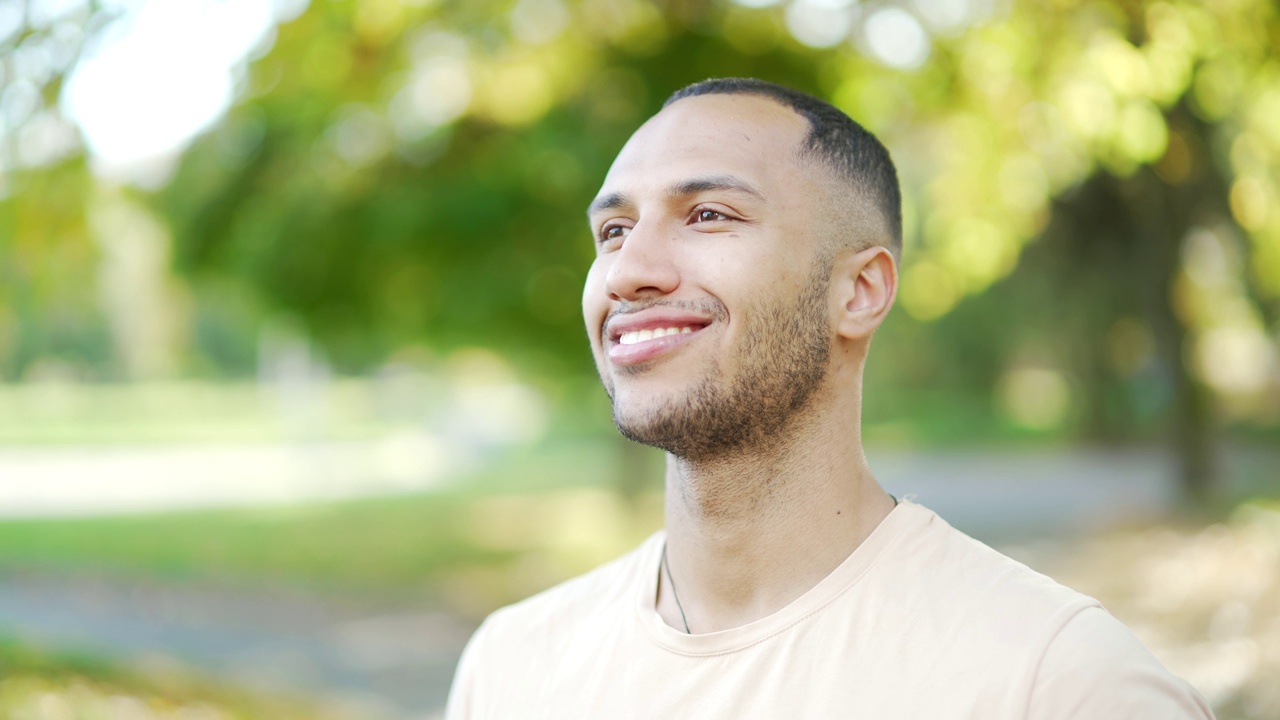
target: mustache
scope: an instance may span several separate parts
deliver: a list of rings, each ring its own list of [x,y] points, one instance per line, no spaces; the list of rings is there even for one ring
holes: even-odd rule
[[[608,325],[617,316],[636,313],[658,307],[679,310],[711,317],[716,320],[724,320],[728,314],[724,304],[714,297],[704,299],[683,301],[661,300],[623,302],[609,312],[605,319],[604,326]]]

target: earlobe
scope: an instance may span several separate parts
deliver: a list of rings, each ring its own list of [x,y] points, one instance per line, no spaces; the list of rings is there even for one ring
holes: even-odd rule
[[[896,262],[888,250],[878,245],[842,257],[837,266],[839,286],[842,292],[840,312],[837,329],[841,336],[851,339],[868,338],[881,324],[891,308],[896,296],[897,282]]]

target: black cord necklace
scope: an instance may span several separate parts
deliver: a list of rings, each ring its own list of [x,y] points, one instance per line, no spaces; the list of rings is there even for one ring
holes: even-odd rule
[[[661,562],[662,567],[666,574],[671,587],[673,597],[680,613],[686,634],[691,634],[683,608],[677,593],[674,581],[667,560],[667,547],[664,540]]]

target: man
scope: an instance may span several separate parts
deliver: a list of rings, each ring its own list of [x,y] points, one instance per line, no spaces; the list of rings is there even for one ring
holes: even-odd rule
[[[807,95],[756,80],[729,79],[700,82],[677,93],[622,148],[588,214],[598,253],[585,284],[583,307],[589,339],[619,430],[630,439],[667,450],[665,530],[615,562],[492,615],[472,639],[459,666],[446,718],[864,718],[876,720],[1210,718],[1205,701],[1165,669],[1097,602],[1061,586],[952,529],[930,510],[886,495],[871,473],[860,446],[861,377],[871,338],[894,302],[902,231],[895,169],[880,143],[840,111]]]

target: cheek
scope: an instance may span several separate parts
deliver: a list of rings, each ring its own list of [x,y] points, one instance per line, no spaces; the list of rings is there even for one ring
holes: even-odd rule
[[[593,348],[598,348],[600,327],[608,311],[608,298],[605,282],[607,271],[606,265],[601,259],[597,259],[590,268],[585,281],[582,301],[583,315],[588,335]]]

